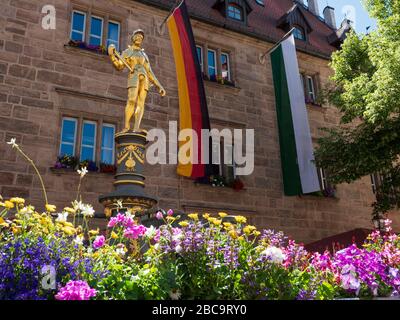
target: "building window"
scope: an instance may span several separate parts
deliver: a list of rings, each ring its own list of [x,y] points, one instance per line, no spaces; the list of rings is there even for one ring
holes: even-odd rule
[[[74,156],[75,154],[76,137],[77,131],[77,120],[72,118],[63,118],[62,125],[61,133],[60,154],[62,156],[66,155],[67,156]]]
[[[82,131],[82,140],[81,147],[80,160],[83,161],[95,161],[96,139],[96,129],[97,127],[96,122],[90,121],[85,121],[83,122]]]
[[[115,126],[111,124],[106,124],[104,123],[102,127],[102,136],[101,157],[101,162],[105,164],[114,164],[115,162],[115,157],[114,153],[115,145],[114,139],[115,133]]]
[[[204,72],[203,61],[203,48],[199,46],[196,46],[197,55],[198,59],[201,69],[202,72]]]
[[[216,55],[216,51],[209,49],[208,52],[208,75],[210,80],[212,81],[216,81],[217,79],[217,70]]]
[[[310,76],[307,76],[307,95],[311,102],[315,102],[316,101],[316,97],[315,88],[314,78]]]
[[[264,0],[256,0],[256,3],[260,5],[264,6]]]
[[[241,21],[245,20],[243,18],[243,9],[239,6],[235,4],[230,4],[229,3],[227,13],[228,11],[228,17],[235,20]]]
[[[214,169],[213,171],[214,175],[222,176],[226,185],[231,185],[236,178],[236,167],[234,159],[234,149],[232,145],[226,144],[222,141],[214,142],[213,140],[212,151],[212,161]]]
[[[107,48],[108,48],[110,44],[114,44],[117,50],[119,50],[120,29],[120,23],[113,21],[109,21],[108,25],[108,29],[107,44],[106,43]]]
[[[306,39],[305,33],[303,28],[299,27],[295,27],[295,29],[293,33],[293,34],[295,38],[296,39],[300,40],[305,41]]]
[[[231,81],[230,68],[229,54],[225,53],[222,53],[221,56],[221,64],[222,72],[221,70],[222,76],[222,78],[225,80]]]
[[[76,10],[72,11],[71,33],[70,37],[72,41],[83,42],[85,46],[78,46],[82,48],[99,52],[99,47],[103,46],[107,48],[110,44],[114,44],[118,51],[120,46],[121,25],[118,21],[109,20],[107,15],[99,16],[92,15]],[[85,27],[87,18],[90,23],[87,29]],[[102,53],[106,53],[104,49]],[[76,43],[71,45],[76,46]]]
[[[102,44],[103,26],[103,19],[99,17],[92,16],[91,18],[91,22],[89,40],[89,44],[95,46],[99,46]]]
[[[85,32],[86,18],[86,14],[82,12],[74,10],[72,14],[71,33],[71,39],[75,41],[85,41]]]

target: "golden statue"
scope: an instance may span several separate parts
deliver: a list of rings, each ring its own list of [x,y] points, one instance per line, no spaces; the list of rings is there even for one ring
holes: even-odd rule
[[[125,111],[125,127],[123,132],[127,132],[131,130],[131,121],[134,115],[134,132],[139,132],[142,119],[143,118],[145,102],[150,86],[155,84],[161,96],[165,96],[166,92],[152,71],[148,57],[142,48],[142,45],[145,35],[143,30],[139,29],[134,32],[131,38],[132,44],[120,55],[112,43],[108,48],[108,53],[114,66],[117,70],[122,71],[125,67],[130,71],[127,84],[128,92],[128,99]]]

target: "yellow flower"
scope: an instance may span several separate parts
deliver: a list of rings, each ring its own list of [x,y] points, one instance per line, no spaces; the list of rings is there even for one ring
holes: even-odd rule
[[[118,235],[113,231],[111,234],[111,238],[113,239],[117,239],[118,237]]]
[[[244,229],[243,227],[243,231],[246,235],[250,235],[254,230],[255,232],[256,228],[255,226],[248,225],[250,226],[246,226]]]
[[[6,223],[3,218],[0,217],[0,227],[9,227],[9,223]]]
[[[219,212],[218,214],[220,217],[221,218],[226,218],[224,217],[228,216],[228,214],[223,212]]]
[[[66,226],[61,229],[65,234],[66,234],[70,236],[74,235],[76,232],[75,228],[68,226]]]
[[[247,219],[243,216],[236,216],[234,217],[237,223],[242,224],[246,223],[247,221]]]
[[[46,211],[50,213],[54,213],[56,210],[56,206],[48,204],[46,204],[45,209],[46,207]]]
[[[210,218],[210,214],[206,213],[203,215],[203,218],[208,220]]]
[[[234,239],[237,239],[238,237],[238,235],[236,231],[235,230],[231,230],[231,232],[230,230],[228,234]]]
[[[224,224],[223,222],[224,227],[228,230],[228,229],[232,229],[233,227],[232,223],[225,222]]]
[[[19,233],[20,231],[20,227],[12,227],[12,231],[14,235],[15,233],[15,235]]]
[[[238,237],[239,242],[240,241],[244,241],[245,240],[243,236],[239,236],[241,237]]]
[[[11,198],[10,201],[11,202],[15,203],[16,204],[23,204],[25,203],[25,199],[17,197],[13,197],[15,198]]]
[[[14,208],[14,203],[8,200],[6,200],[4,204],[7,209],[11,209]]]
[[[258,237],[261,233],[260,231],[255,231],[253,232],[254,236]]]
[[[197,212],[196,214],[189,214],[188,217],[193,220],[198,221],[199,219]]]
[[[168,222],[174,222],[177,218],[178,217],[167,216],[166,219]]]
[[[100,230],[98,229],[96,230],[90,230],[89,233],[91,236],[97,236],[100,232]]]
[[[75,214],[76,213],[75,209],[69,207],[65,207],[63,211],[68,213],[71,214]]]
[[[222,220],[216,219],[217,218],[212,218],[210,222],[216,226],[220,226],[222,224]]]
[[[178,224],[182,227],[188,227],[189,226],[189,222],[187,221],[183,221]]]

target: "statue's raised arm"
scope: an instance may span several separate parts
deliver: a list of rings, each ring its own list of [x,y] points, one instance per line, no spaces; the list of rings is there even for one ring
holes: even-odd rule
[[[142,48],[142,43],[145,36],[144,31],[139,29],[134,32],[131,38],[132,42],[130,46],[120,55],[113,44],[108,47],[108,53],[114,66],[117,70],[121,71],[126,67],[129,71],[127,87],[128,91],[128,99],[125,111],[125,127],[123,131],[127,132],[131,130],[131,121],[134,116],[134,125],[133,129],[136,133],[140,131],[140,126],[143,116],[146,97],[151,84],[154,84],[158,89],[161,96],[165,96],[166,92],[152,71],[148,57]]]

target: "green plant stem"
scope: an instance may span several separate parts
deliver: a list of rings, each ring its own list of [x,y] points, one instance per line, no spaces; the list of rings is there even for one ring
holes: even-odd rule
[[[42,188],[45,200],[46,205],[48,205],[48,200],[46,191],[43,179],[38,169],[34,163],[32,159],[31,159],[21,150],[19,146],[16,146],[16,148],[30,164],[31,164],[35,171],[40,181]]]

